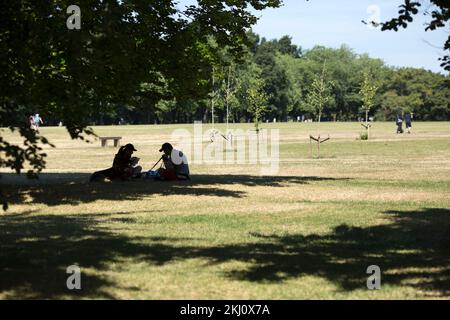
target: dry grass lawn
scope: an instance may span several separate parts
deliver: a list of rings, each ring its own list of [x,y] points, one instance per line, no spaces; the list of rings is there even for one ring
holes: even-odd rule
[[[260,176],[260,165],[191,165],[192,181],[175,183],[143,181],[104,183],[88,183],[89,173],[109,166],[116,151],[113,147],[101,148],[98,140],[90,144],[71,140],[62,128],[45,127],[40,130],[57,148],[45,147],[48,154],[48,165],[38,181],[31,181],[3,169],[1,184],[10,201],[10,210],[0,214],[0,299],[28,298],[202,299],[389,299],[450,298],[450,122],[414,123],[413,134],[397,136],[393,123],[374,123],[371,141],[357,141],[361,128],[358,123],[286,124],[264,124],[263,128],[280,129],[280,170],[276,176]],[[158,158],[159,144],[169,140],[174,129],[184,128],[193,131],[190,125],[95,127],[97,135],[123,136],[122,143],[133,142],[145,168],[149,169]],[[82,269],[82,291],[69,291],[66,287],[66,267],[77,263]],[[366,288],[366,268],[377,264],[382,270],[382,290],[371,291]],[[310,157],[309,133],[333,138],[322,146],[320,159]],[[3,130],[0,135],[17,142],[17,137]],[[236,125],[231,128],[251,129],[251,125]]]

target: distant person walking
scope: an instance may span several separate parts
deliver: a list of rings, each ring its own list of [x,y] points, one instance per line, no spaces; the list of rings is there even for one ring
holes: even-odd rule
[[[406,129],[409,135],[411,132],[412,124],[412,120],[413,116],[412,113],[408,112],[407,112],[404,117],[405,121]]]
[[[396,117],[397,130],[397,134],[402,134],[404,132],[403,129],[403,116],[401,112],[399,112]]]
[[[42,125],[43,123],[43,121],[39,114],[35,114],[35,116],[33,118],[35,129],[36,130],[38,130],[41,123]]]
[[[30,115],[28,121],[29,121],[29,125],[32,130],[37,130],[36,125],[35,127],[34,116]]]

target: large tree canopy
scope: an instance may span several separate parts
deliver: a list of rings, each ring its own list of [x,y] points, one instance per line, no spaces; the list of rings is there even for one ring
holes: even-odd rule
[[[12,131],[17,131],[23,139],[23,144],[12,144],[0,137],[0,167],[8,167],[20,172],[28,162],[30,175],[34,175],[45,167],[45,155],[39,145],[50,143],[28,127],[27,116],[38,110],[47,116],[63,122],[72,138],[83,138],[84,133],[92,133],[87,126],[91,114],[106,111],[112,112],[118,103],[141,102],[147,98],[155,102],[168,93],[174,97],[199,98],[208,94],[210,66],[216,55],[208,45],[208,37],[213,35],[220,46],[229,46],[235,55],[239,55],[246,40],[246,32],[257,20],[249,9],[263,10],[268,7],[279,7],[281,0],[201,0],[187,8],[179,9],[176,2],[171,0],[80,0],[76,3],[82,14],[68,10],[74,2],[64,0],[56,1],[13,0],[0,2],[0,127],[7,127]],[[69,29],[67,21],[71,13],[81,20],[81,29]],[[6,204],[0,192],[0,203]]]
[[[48,142],[26,126],[27,114],[38,111],[62,121],[73,138],[78,138],[89,132],[87,120],[90,114],[111,108],[117,103],[126,103],[147,84],[145,94],[149,96],[161,94],[161,81],[171,96],[197,98],[206,95],[209,89],[210,62],[215,59],[215,54],[208,45],[208,36],[213,35],[220,46],[228,46],[238,56],[246,39],[246,32],[256,21],[249,8],[258,10],[281,5],[280,0],[201,0],[196,4],[183,9],[178,9],[175,1],[167,0],[150,1],[146,0],[81,0],[77,2],[81,12],[81,30],[69,30],[65,24],[69,16],[67,9],[74,1],[48,1],[14,0],[0,4],[0,126],[19,131],[24,140],[23,146],[9,144],[0,137],[1,167],[10,167],[19,172],[28,161],[37,172],[45,165],[44,156],[37,144]]]
[[[431,18],[425,29],[427,31],[432,31],[441,28],[447,28],[447,32],[449,27],[448,22],[450,18],[450,0],[430,0],[430,6],[423,11],[423,14],[430,16]],[[399,6],[399,15],[386,22],[382,23],[382,30],[393,30],[398,31],[399,28],[405,28],[414,20],[414,16],[418,14],[422,5],[420,2],[408,0],[404,0],[403,4]],[[441,66],[446,70],[450,72],[450,55],[446,54],[441,58],[442,62]],[[450,34],[443,46],[443,51],[450,51]]]

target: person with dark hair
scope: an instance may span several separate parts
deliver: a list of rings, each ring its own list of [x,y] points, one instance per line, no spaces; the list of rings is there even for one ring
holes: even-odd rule
[[[406,114],[405,112],[404,120],[405,118],[406,129],[409,135],[411,132],[412,124],[412,120],[413,116],[412,113],[408,112]]]
[[[141,173],[142,167],[137,165],[140,159],[136,157],[132,157],[133,152],[137,151],[132,144],[128,144],[119,148],[119,152],[115,155],[113,162],[113,166],[108,169],[96,172],[91,176],[90,181],[100,181],[105,179],[114,180],[128,180],[132,178],[139,178]]]
[[[182,151],[174,149],[172,145],[168,142],[164,143],[159,151],[164,153],[162,159],[164,164],[164,168],[159,168],[158,172],[160,176],[163,180],[167,180],[171,181],[176,180],[190,180],[190,175],[188,161],[186,155]]]
[[[35,127],[34,116],[30,115],[28,120],[30,128],[35,131],[37,130],[37,129],[36,125]]]
[[[401,112],[398,112],[397,116],[396,117],[397,130],[397,134],[401,133],[401,135],[404,131],[403,130],[403,116]]]

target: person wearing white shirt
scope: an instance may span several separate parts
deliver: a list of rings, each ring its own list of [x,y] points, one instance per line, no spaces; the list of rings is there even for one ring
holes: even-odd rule
[[[181,151],[173,148],[171,144],[166,142],[162,146],[159,152],[164,152],[163,158],[165,169],[159,171],[161,175],[165,180],[190,180],[190,173],[189,169],[188,160],[185,154]]]

